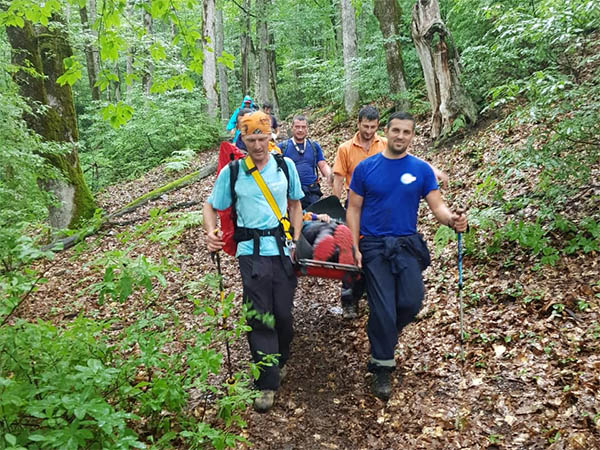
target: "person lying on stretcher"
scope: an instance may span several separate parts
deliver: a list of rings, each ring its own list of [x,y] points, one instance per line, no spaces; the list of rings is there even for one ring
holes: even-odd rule
[[[347,226],[332,219],[326,214],[318,214],[307,212],[303,217],[302,242],[298,245],[296,256],[299,259],[309,259],[353,265],[354,263],[351,232]]]

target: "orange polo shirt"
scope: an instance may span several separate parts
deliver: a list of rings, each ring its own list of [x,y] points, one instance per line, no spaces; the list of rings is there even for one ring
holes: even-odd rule
[[[333,168],[333,174],[345,177],[345,187],[348,189],[354,170],[359,163],[368,157],[372,156],[383,151],[387,145],[387,139],[376,134],[372,141],[368,151],[363,148],[359,143],[359,133],[357,132],[353,138],[341,144],[338,149]]]

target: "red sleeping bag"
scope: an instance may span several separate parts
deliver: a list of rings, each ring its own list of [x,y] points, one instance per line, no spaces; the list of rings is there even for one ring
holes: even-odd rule
[[[218,212],[221,225],[221,230],[223,234],[223,240],[225,243],[223,249],[228,255],[235,256],[237,246],[233,238],[234,227],[231,216],[231,206],[225,210]],[[233,160],[244,158],[245,154],[231,143],[227,142],[222,142],[220,145],[217,169],[217,176],[223,168]]]

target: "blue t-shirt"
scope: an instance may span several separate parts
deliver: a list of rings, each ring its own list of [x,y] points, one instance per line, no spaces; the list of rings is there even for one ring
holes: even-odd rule
[[[278,226],[278,220],[252,176],[247,174],[240,162],[240,168],[235,186],[237,221],[238,226],[257,229],[270,229]],[[269,160],[260,173],[279,207],[281,213],[285,215],[287,209],[288,187],[288,182],[284,173],[280,170],[274,158],[271,154]],[[230,168],[228,164],[220,171],[208,201],[217,210],[223,210],[231,206],[232,202],[230,188]],[[291,160],[284,158],[289,170],[289,197],[293,200],[299,200],[304,196],[295,166]],[[279,255],[279,250],[274,236],[261,236],[259,254],[263,256],[274,256]],[[253,240],[238,242],[236,256],[253,254]]]
[[[295,164],[300,178],[301,186],[307,186],[317,182],[316,166],[315,161],[317,163],[324,160],[322,150],[318,143],[306,139],[302,144],[296,144],[298,148],[297,150],[292,139],[289,139],[279,144],[279,146],[283,155],[291,159]],[[316,152],[316,161],[315,158],[315,150]]]
[[[355,169],[350,184],[350,189],[363,198],[360,222],[360,234],[367,236],[403,236],[417,233],[417,219],[419,203],[430,191],[438,189],[438,185],[431,167],[425,162],[416,157],[409,155],[399,159],[388,159],[380,153],[361,161]]]

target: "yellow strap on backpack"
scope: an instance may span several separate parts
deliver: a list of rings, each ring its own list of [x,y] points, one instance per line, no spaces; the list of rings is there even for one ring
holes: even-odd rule
[[[243,161],[248,171],[252,176],[274,213],[278,220],[282,225],[285,237],[287,242],[291,243],[293,239],[290,231],[291,227],[291,223],[288,217],[282,215],[278,206],[274,198],[255,165],[250,156],[246,156]]]

